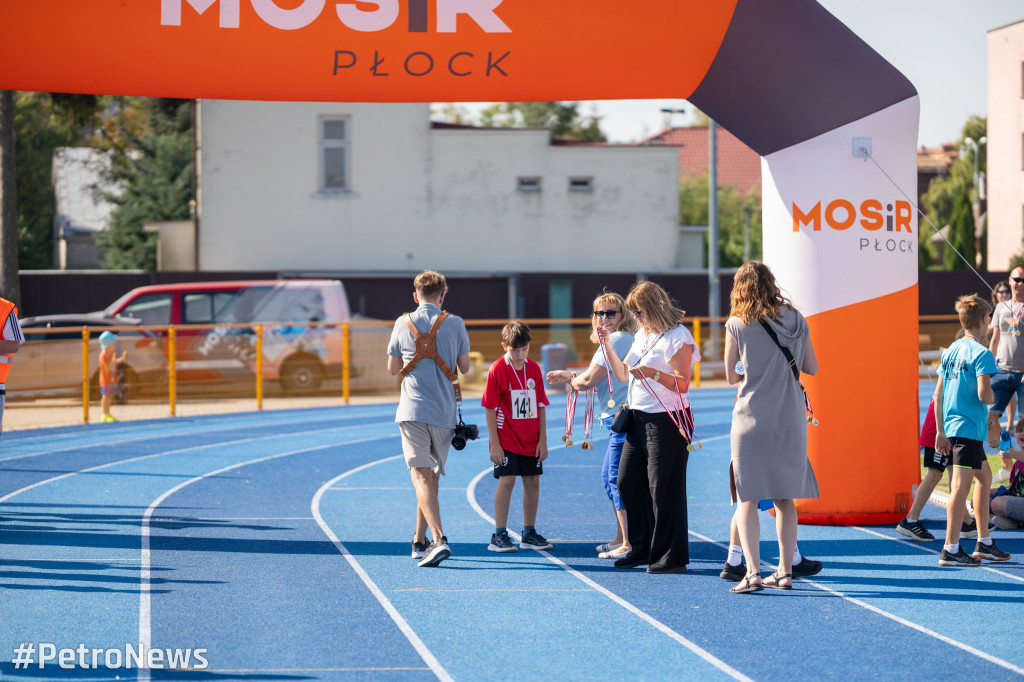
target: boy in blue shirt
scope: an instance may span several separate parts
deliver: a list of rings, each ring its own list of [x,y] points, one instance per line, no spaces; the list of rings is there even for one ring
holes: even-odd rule
[[[991,320],[989,304],[978,295],[961,296],[954,307],[965,332],[963,338],[956,340],[942,355],[935,401],[936,434],[935,449],[943,455],[951,454],[950,483],[950,497],[947,504],[947,524],[945,544],[939,559],[939,566],[980,566],[981,560],[1006,561],[1011,556],[999,549],[988,535],[988,502],[992,476],[984,449],[988,428],[988,404],[994,400],[989,377],[998,371],[992,353],[980,342]],[[977,480],[974,499],[978,538],[973,555],[967,554],[959,544],[966,499],[971,483],[971,474]]]

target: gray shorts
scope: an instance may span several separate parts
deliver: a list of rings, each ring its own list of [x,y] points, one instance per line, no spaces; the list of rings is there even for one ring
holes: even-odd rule
[[[1024,498],[1013,496],[1004,496],[1006,506],[1005,513],[1006,517],[1019,522],[1024,522]]]
[[[430,468],[438,475],[445,475],[445,465],[454,432],[453,428],[445,428],[425,423],[410,421],[399,422],[405,460],[409,468]]]

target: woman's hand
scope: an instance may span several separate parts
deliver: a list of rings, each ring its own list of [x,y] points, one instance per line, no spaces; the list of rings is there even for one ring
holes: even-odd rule
[[[630,368],[629,373],[637,380],[644,378],[652,379],[658,370],[646,365],[638,365]]]
[[[552,370],[547,373],[546,379],[549,384],[555,386],[569,383],[572,377],[572,372],[561,370]]]

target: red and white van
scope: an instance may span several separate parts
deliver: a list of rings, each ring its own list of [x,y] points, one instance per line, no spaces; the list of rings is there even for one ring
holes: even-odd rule
[[[285,390],[292,393],[315,391],[326,377],[340,377],[343,363],[341,327],[302,324],[312,322],[344,322],[350,320],[350,311],[343,285],[338,280],[253,280],[247,281],[198,282],[145,286],[132,289],[108,307],[104,314],[136,318],[144,326],[187,325],[211,325],[210,329],[182,329],[177,332],[176,373],[181,380],[234,380],[251,379],[255,370],[256,342],[253,328],[228,327],[237,324],[263,324],[264,379],[278,379]]]

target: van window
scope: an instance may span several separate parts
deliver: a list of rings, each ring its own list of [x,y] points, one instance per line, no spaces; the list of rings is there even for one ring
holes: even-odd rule
[[[120,315],[140,319],[142,325],[149,326],[169,325],[171,320],[172,297],[170,293],[148,294],[140,297],[124,308]]]
[[[203,324],[210,323],[219,316],[224,309],[232,300],[236,296],[236,292],[218,292],[188,293],[183,296],[183,322],[187,324]]]
[[[331,321],[326,314],[322,290],[315,287],[304,288],[277,286],[254,286],[238,292],[229,303],[216,312],[215,321],[219,323],[246,322],[290,322]]]

